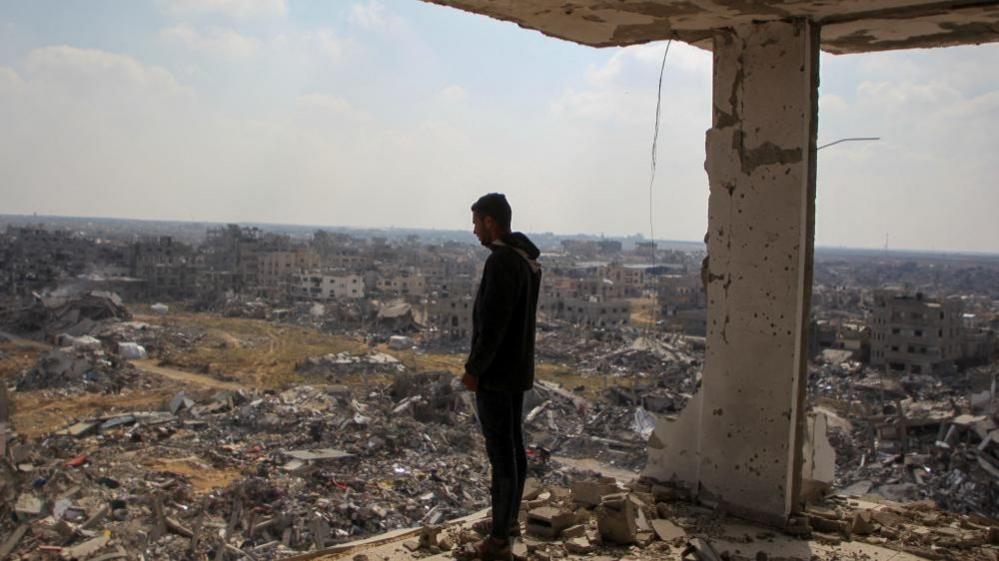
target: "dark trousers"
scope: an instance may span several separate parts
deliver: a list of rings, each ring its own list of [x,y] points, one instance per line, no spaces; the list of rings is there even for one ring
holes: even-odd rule
[[[527,471],[527,459],[524,445],[522,417],[523,409],[523,392],[500,392],[480,390],[476,393],[477,411],[492,472],[491,492],[492,510],[492,537],[508,540],[511,527],[517,520]]]

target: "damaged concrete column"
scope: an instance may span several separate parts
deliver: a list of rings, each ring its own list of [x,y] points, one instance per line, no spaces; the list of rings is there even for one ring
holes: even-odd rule
[[[652,439],[646,476],[685,482],[703,498],[715,499],[730,512],[781,525],[796,507],[801,483],[801,445],[806,374],[806,338],[812,277],[819,36],[818,26],[804,20],[753,24],[714,32],[713,127],[708,131],[706,167],[710,182],[707,352],[701,390],[675,422],[661,421]]]

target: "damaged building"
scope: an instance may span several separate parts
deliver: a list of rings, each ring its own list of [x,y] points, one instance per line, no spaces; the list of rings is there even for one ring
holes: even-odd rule
[[[927,298],[922,292],[911,295],[880,291],[874,295],[874,309],[871,326],[872,338],[871,365],[906,374],[941,373],[953,370],[962,353],[963,326],[961,321],[963,308],[960,301],[951,299],[943,300]]]

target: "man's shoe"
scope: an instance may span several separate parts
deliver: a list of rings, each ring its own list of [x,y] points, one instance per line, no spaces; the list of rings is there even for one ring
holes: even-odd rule
[[[487,536],[491,535],[492,525],[491,519],[480,520],[472,525],[473,530],[482,535]],[[512,537],[520,537],[522,533],[520,523],[516,522],[511,525],[509,535]]]
[[[482,561],[513,561],[512,545],[510,540],[499,540],[490,536],[482,540],[473,544],[467,545],[458,552],[455,558],[463,561],[475,559]]]

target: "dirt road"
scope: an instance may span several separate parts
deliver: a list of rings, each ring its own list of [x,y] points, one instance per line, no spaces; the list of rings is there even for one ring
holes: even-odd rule
[[[134,360],[130,362],[140,370],[147,373],[164,377],[183,383],[189,383],[211,388],[233,390],[243,389],[243,386],[237,383],[222,381],[208,376],[156,365],[156,360],[146,359],[144,360]]]

